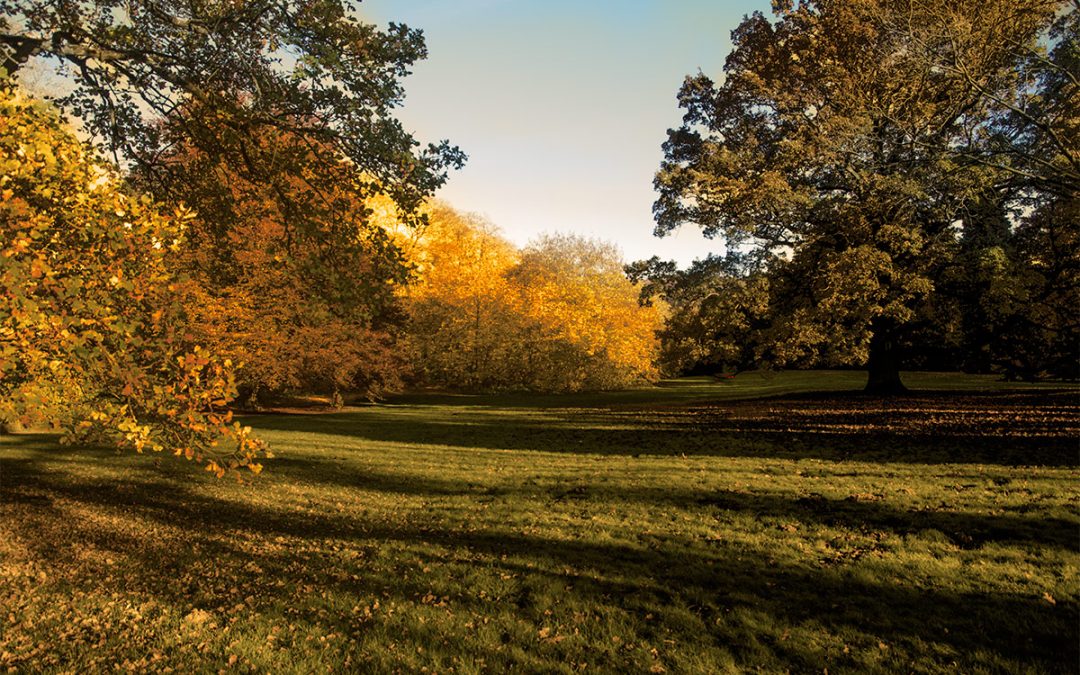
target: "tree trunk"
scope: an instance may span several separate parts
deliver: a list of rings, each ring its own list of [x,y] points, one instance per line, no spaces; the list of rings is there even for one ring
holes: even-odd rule
[[[900,379],[900,362],[897,342],[891,331],[876,328],[871,338],[869,356],[867,363],[868,380],[863,392],[870,394],[879,395],[892,395],[904,393],[908,391]]]

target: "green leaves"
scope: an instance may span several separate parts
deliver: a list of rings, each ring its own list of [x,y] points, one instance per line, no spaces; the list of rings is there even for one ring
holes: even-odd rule
[[[391,115],[404,96],[400,80],[426,53],[422,32],[392,23],[385,31],[359,20],[353,4],[342,0],[299,2],[288,0],[212,0],[193,4],[176,0],[138,0],[118,13],[110,0],[63,7],[24,0],[2,0],[0,6],[16,34],[0,36],[29,45],[27,54],[51,56],[69,66],[76,88],[58,103],[84,121],[87,131],[118,157],[154,175],[154,190],[159,198],[179,187],[171,171],[169,151],[179,140],[223,159],[237,176],[258,186],[282,170],[275,157],[259,141],[269,131],[285,132],[327,151],[315,160],[321,169],[332,170],[340,156],[375,178],[407,214],[446,180],[446,171],[462,164],[465,155],[445,142],[417,153],[417,143]],[[229,130],[228,139],[215,132],[223,126]]]
[[[1062,104],[1060,87],[1067,78],[1061,65],[1075,41],[1076,12],[1057,0],[970,2],[863,0],[842,2],[776,3],[772,22],[759,13],[745,19],[733,35],[734,50],[727,59],[721,85],[703,75],[687,78],[679,92],[684,125],[669,132],[664,159],[653,183],[660,195],[653,209],[660,236],[690,222],[723,240],[728,251],[755,254],[770,278],[771,327],[752,336],[775,364],[818,362],[853,365],[865,362],[872,335],[885,332],[891,346],[911,337],[919,314],[927,311],[957,250],[957,224],[972,225],[972,207],[987,199],[1029,210],[1035,193],[1053,194],[1072,179],[1069,149],[1061,140],[1077,107]],[[1057,101],[1049,113],[1027,99],[1042,87]]]

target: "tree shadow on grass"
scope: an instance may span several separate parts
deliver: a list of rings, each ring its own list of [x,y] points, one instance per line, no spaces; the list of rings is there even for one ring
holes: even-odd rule
[[[898,510],[876,494],[853,494],[841,499],[831,499],[815,493],[794,497],[781,494],[715,489],[701,490],[665,485],[656,486],[569,485],[560,482],[556,485],[510,484],[478,480],[462,480],[379,469],[367,466],[358,467],[342,462],[284,456],[276,459],[273,465],[274,475],[284,481],[346,489],[425,497],[464,497],[482,501],[528,499],[553,502],[567,500],[590,501],[597,503],[637,503],[652,507],[731,511],[778,519],[786,518],[854,529],[866,528],[889,531],[901,535],[933,530],[941,533],[958,546],[970,549],[992,542],[1075,549],[1080,521],[1053,517],[1028,517],[1023,515],[1024,505],[1014,513],[974,514],[952,510],[945,504],[910,510]],[[1010,478],[998,478],[994,486],[958,485],[956,489],[978,488],[1006,492],[1015,488]]]
[[[776,493],[746,492],[730,490],[697,490],[667,486],[634,486],[585,485],[548,487],[492,485],[399,474],[371,469],[353,470],[343,468],[313,467],[309,462],[284,460],[291,465],[284,470],[289,480],[350,489],[426,497],[466,497],[482,501],[528,499],[551,503],[564,500],[598,504],[637,503],[648,507],[699,510],[705,515],[718,512],[749,513],[758,518],[784,519],[857,530],[887,531],[899,535],[936,531],[960,548],[975,549],[989,543],[999,543],[1075,550],[1080,532],[1080,519],[1071,520],[1055,517],[1027,517],[1019,513],[977,514],[951,510],[944,505],[916,510],[902,510],[877,499],[874,495],[854,495],[841,499],[830,499],[815,493],[798,497]]]
[[[299,588],[329,588],[359,603],[381,598],[419,606],[421,596],[446,594],[452,606],[484,614],[508,611],[537,627],[550,620],[544,613],[572,596],[576,607],[587,606],[626,617],[636,634],[626,638],[659,643],[666,636],[677,635],[680,650],[727,649],[744,668],[767,660],[774,667],[798,670],[912,667],[912,663],[872,661],[863,650],[836,654],[786,644],[779,631],[807,627],[874,645],[880,639],[901,658],[930,658],[917,669],[946,667],[951,659],[961,665],[1070,671],[1080,657],[1077,606],[1064,600],[1052,605],[1033,595],[948,590],[935,586],[872,581],[845,565],[781,564],[767,559],[768,551],[718,543],[708,546],[672,535],[643,542],[570,540],[484,528],[448,527],[426,522],[386,523],[347,513],[305,512],[206,495],[165,477],[133,479],[119,503],[115,486],[56,473],[30,459],[5,462],[6,496],[16,490],[176,528],[183,533],[149,541],[90,522],[68,521],[66,543],[35,538],[34,518],[64,518],[62,510],[5,499],[5,527],[19,533],[45,562],[64,556],[63,545],[94,546],[134,560],[139,573],[126,581],[126,592],[148,593],[177,608],[230,606],[253,587],[259,588],[257,607],[293,608],[292,618],[353,635],[368,629],[344,613],[327,613],[322,605],[299,602],[292,594]],[[837,511],[835,504],[808,509],[778,496],[728,494],[708,496],[705,507],[805,519],[884,525],[892,518],[909,527],[906,515],[855,503]],[[511,580],[503,597],[480,599],[444,577],[426,577],[413,568],[435,558],[463,575],[481,565]],[[444,640],[440,649],[481,656],[491,647],[467,638],[445,643],[445,636],[419,632],[400,640],[431,649],[433,640]],[[374,563],[369,559],[391,543],[415,553],[403,567]],[[176,583],[183,565],[207,565],[214,573],[205,585]],[[569,657],[569,643],[525,646],[555,664]],[[1059,535],[1037,525],[1021,542],[1061,544]],[[368,559],[350,560],[335,553],[334,541],[366,548]],[[623,665],[614,654],[598,654],[598,667]],[[255,556],[238,541],[265,542],[266,551]],[[987,519],[987,530],[1012,527],[1006,519]],[[247,570],[256,561],[263,584]],[[765,617],[766,628],[754,622],[753,617]]]
[[[560,393],[517,392],[483,393],[444,391],[412,392],[388,396],[387,403],[392,405],[459,406],[474,408],[524,408],[541,409],[587,407],[620,407],[628,405],[666,405],[704,401],[710,398],[728,398],[747,391],[767,396],[772,394],[769,378],[749,376],[737,386],[730,381],[706,377],[684,378],[662,381],[650,386],[616,391]],[[777,387],[781,393],[794,385],[786,384]],[[841,380],[840,387],[849,383]]]
[[[724,512],[751,514],[758,518],[795,521],[860,530],[886,531],[899,535],[935,531],[960,548],[973,549],[992,543],[1075,550],[1080,529],[1080,519],[1023,515],[1023,504],[1014,512],[979,514],[953,510],[945,504],[903,510],[872,494],[854,494],[840,500],[817,494],[794,495],[719,489],[695,489],[670,485],[585,485],[510,483],[452,479],[404,471],[398,472],[309,457],[297,458],[286,456],[272,459],[270,479],[290,484],[320,486],[427,498],[462,497],[484,502],[499,500],[528,500],[547,504],[568,500],[596,504],[634,503],[649,507],[697,510],[706,518]],[[93,494],[95,504],[144,504],[142,498],[156,490],[168,491],[190,479],[190,466],[150,456],[134,457],[106,449],[55,447],[55,437],[44,435],[23,435],[5,440],[7,444],[30,451],[25,459],[0,460],[0,501],[47,505],[51,499],[46,492],[36,491],[23,479],[34,474],[40,462],[54,458],[62,460],[74,454],[92,462],[111,464],[137,480],[80,487],[75,496]],[[987,484],[983,489],[1011,490],[1010,478],[991,488]]]
[[[951,393],[908,398],[894,405],[877,399],[830,395],[805,396],[647,411],[574,410],[546,414],[542,417],[505,416],[473,408],[372,409],[322,415],[283,415],[252,417],[246,421],[261,430],[320,434],[376,443],[434,445],[467,448],[610,455],[750,457],[929,464],[972,463],[1012,466],[1080,466],[1074,430],[1080,428],[1080,407],[1071,396],[1050,394],[1024,395],[981,394],[957,398]]]

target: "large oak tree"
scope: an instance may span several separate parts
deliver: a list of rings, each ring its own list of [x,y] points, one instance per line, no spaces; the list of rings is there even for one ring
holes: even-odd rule
[[[654,208],[659,235],[691,222],[754,260],[767,273],[771,325],[763,332],[759,354],[778,365],[814,362],[867,365],[870,392],[901,391],[899,350],[956,253],[958,236],[971,207],[994,195],[1014,205],[1039,193],[1075,194],[1079,163],[1075,133],[1075,97],[1062,96],[1061,88],[1075,87],[1075,71],[1051,58],[1075,11],[1073,4],[1054,0],[903,0],[806,0],[774,3],[775,20],[754,13],[733,32],[734,46],[719,84],[702,74],[687,79],[679,94],[685,124],[669,133],[664,161],[655,181],[660,196]],[[1056,100],[1045,94],[1049,83],[1059,87]]]

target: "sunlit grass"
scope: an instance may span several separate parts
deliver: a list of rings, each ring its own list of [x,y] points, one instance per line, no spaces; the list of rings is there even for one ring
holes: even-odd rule
[[[920,409],[848,397],[768,398],[792,393],[859,388],[859,373],[789,373],[768,378],[748,373],[732,380],[691,379],[640,392],[562,397],[416,396],[328,415],[265,415],[248,419],[279,453],[262,478],[244,485],[214,480],[173,459],[58,448],[49,436],[0,437],[0,668],[77,672],[122,665],[141,670],[308,672],[316,670],[482,672],[725,672],[757,667],[770,671],[1074,671],[1079,655],[1077,396],[1024,386],[958,403],[939,393]],[[957,390],[1002,388],[996,381],[947,375],[909,375],[909,387]],[[990,413],[1011,422],[977,435],[970,425]],[[814,432],[783,428],[824,419]]]

